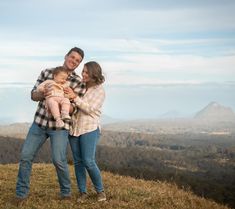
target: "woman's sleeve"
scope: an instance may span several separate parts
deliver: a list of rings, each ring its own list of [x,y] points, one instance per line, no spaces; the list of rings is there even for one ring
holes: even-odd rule
[[[75,104],[77,105],[80,110],[86,113],[92,115],[90,114],[95,113],[100,110],[103,104],[105,97],[105,93],[103,88],[99,88],[101,89],[94,90],[89,96],[89,98],[83,97],[82,98],[78,97],[74,100]]]

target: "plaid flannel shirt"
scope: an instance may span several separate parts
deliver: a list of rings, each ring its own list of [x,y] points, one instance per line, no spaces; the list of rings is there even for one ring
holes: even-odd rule
[[[100,121],[100,117],[102,112],[102,106],[104,102],[105,98],[105,93],[104,89],[102,85],[97,85],[99,86],[95,86],[88,88],[88,89],[82,98],[77,97],[74,101],[79,111],[73,114],[72,117],[72,124],[70,127],[70,134],[74,136],[79,136],[86,133],[96,130],[98,127],[101,131]]]
[[[34,118],[34,122],[40,126],[51,129],[56,130],[56,122],[52,115],[46,110],[45,99],[44,100],[39,102]],[[73,89],[75,93],[76,93],[81,97],[84,95],[85,91],[85,87],[84,83],[81,82],[81,78],[74,72],[73,72],[69,75],[68,79],[69,87]],[[47,69],[41,72],[32,90],[32,92],[36,90],[39,85],[40,84],[44,81],[49,79],[51,80],[54,78],[53,77],[52,73],[55,68],[51,68],[53,69]],[[71,121],[64,121],[65,123],[64,129],[69,130],[71,123]]]

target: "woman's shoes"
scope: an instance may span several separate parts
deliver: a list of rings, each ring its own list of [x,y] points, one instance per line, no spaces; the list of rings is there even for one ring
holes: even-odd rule
[[[97,193],[97,201],[99,202],[106,201],[107,197],[106,199],[106,195],[104,191]]]
[[[98,192],[97,195],[97,200],[98,202],[102,202],[107,200],[106,195],[104,191],[100,192]],[[84,203],[88,198],[88,194],[86,193],[80,193],[80,194],[77,200],[78,203]]]
[[[87,193],[80,193],[80,194],[77,200],[78,203],[84,203],[88,198],[88,197]]]

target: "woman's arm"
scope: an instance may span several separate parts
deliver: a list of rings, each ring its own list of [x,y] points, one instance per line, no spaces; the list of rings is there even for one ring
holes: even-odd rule
[[[103,104],[105,97],[105,93],[103,87],[93,88],[90,92],[88,91],[85,95],[85,96],[81,98],[77,96],[74,100],[75,103],[78,108],[82,111],[88,114],[96,113],[98,110],[99,112]]]

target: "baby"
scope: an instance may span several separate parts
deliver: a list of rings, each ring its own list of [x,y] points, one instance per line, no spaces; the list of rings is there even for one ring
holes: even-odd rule
[[[66,98],[64,92],[64,88],[69,87],[68,83],[66,82],[68,77],[68,74],[64,67],[60,66],[61,67],[56,67],[53,72],[53,80],[47,80],[43,82],[37,87],[37,91],[44,93],[46,88],[50,89],[51,94],[48,96],[46,96],[46,107],[47,109],[52,115],[56,121],[56,127],[61,128],[65,125],[64,124],[63,120],[70,120],[71,118],[69,115],[70,103],[70,99]]]

